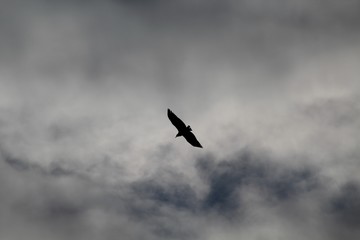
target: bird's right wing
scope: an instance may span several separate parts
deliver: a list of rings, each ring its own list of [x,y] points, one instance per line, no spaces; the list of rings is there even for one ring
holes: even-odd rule
[[[184,122],[180,119],[169,109],[168,110],[167,114],[169,119],[172,123],[178,130],[179,131],[186,129],[186,126]]]
[[[202,146],[198,141],[193,133],[189,131],[189,133],[188,131],[185,135],[184,133],[184,137],[192,146],[202,148]]]

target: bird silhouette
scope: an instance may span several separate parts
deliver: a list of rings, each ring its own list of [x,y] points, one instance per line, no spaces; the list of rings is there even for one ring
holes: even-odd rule
[[[169,109],[168,108],[167,114],[169,119],[176,128],[177,128],[178,132],[176,136],[174,137],[178,137],[183,136],[192,146],[202,148],[202,146],[198,141],[193,133],[191,132],[192,130],[190,126],[186,126],[184,122],[179,118]]]

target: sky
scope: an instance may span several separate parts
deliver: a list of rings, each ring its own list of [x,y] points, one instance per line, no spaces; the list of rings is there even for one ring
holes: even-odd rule
[[[26,0],[0,0],[0,239],[13,240],[65,239],[88,240],[150,240],[154,239],[227,240],[297,240],[308,239],[317,240],[360,239],[360,80],[360,0],[170,0]],[[190,125],[204,149],[194,148],[182,138],[175,138],[177,131],[165,115],[169,108]]]

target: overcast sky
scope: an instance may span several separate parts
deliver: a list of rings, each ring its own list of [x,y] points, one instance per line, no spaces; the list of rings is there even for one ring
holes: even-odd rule
[[[360,236],[360,0],[352,0],[74,0],[0,0],[0,239],[9,240],[76,240],[131,240],[174,239],[207,240],[304,240],[357,240]],[[182,138],[174,138],[178,132],[166,117],[167,107],[191,126],[204,149],[193,148]]]

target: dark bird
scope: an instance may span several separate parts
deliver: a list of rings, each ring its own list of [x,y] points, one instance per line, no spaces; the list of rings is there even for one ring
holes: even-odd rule
[[[191,132],[192,130],[190,126],[186,126],[184,122],[180,119],[169,109],[168,108],[167,114],[169,119],[176,128],[177,128],[178,132],[176,136],[175,137],[183,136],[192,146],[202,148],[201,144],[198,141],[193,133]]]

